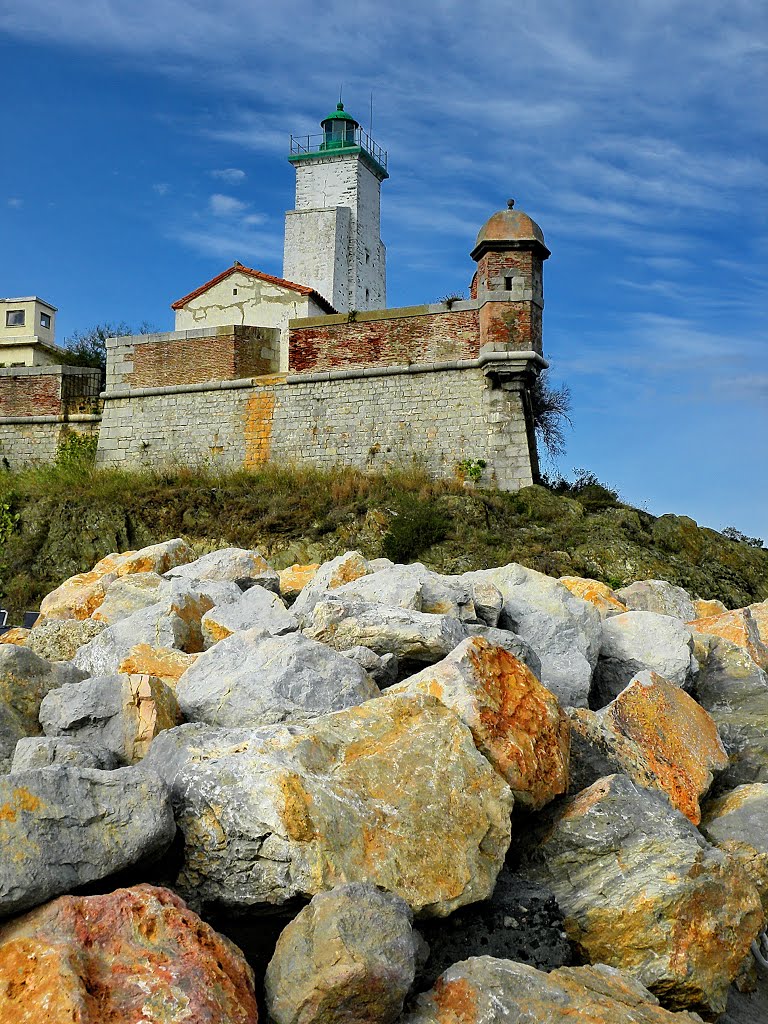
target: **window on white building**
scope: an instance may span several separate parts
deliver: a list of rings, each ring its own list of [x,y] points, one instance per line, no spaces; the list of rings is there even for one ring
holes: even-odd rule
[[[40,326],[46,329],[50,329],[51,323],[51,318],[49,314],[42,312],[40,314]]]
[[[25,310],[8,310],[6,313],[6,326],[25,326]]]

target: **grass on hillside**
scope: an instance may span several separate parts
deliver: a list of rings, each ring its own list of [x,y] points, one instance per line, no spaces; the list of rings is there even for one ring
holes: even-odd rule
[[[682,516],[655,517],[627,505],[589,473],[581,473],[573,484],[559,479],[548,488],[538,486],[511,493],[465,487],[461,480],[433,480],[418,463],[384,474],[368,474],[358,470],[268,465],[256,470],[223,470],[210,466],[167,466],[151,470],[95,469],[89,446],[76,443],[63,446],[56,464],[0,474],[0,600],[17,622],[24,610],[38,607],[40,599],[69,575],[86,570],[108,552],[135,548],[182,534],[202,553],[221,546],[259,547],[278,569],[295,561],[320,561],[355,547],[371,558],[384,555],[399,563],[418,559],[443,572],[459,572],[516,561],[551,575],[590,575],[615,587],[641,578],[666,578],[704,597],[718,597],[733,607],[768,598],[768,553],[702,528]]]

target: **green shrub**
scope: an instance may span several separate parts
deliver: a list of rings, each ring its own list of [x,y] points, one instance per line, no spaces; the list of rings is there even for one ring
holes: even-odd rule
[[[434,544],[440,543],[447,535],[450,523],[448,517],[438,506],[435,501],[412,495],[402,497],[393,514],[387,531],[383,538],[382,545],[383,555],[397,563],[407,563]]]
[[[98,441],[98,436],[68,431],[58,445],[54,464],[61,469],[86,469],[94,466]]]

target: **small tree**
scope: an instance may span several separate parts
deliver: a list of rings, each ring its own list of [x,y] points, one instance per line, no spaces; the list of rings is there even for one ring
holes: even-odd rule
[[[106,342],[108,338],[134,334],[146,334],[155,333],[157,328],[143,321],[135,331],[125,322],[106,322],[82,331],[76,331],[65,339],[64,346],[67,353],[64,361],[69,365],[100,368],[103,372],[106,368]]]
[[[530,396],[533,419],[537,437],[552,459],[565,454],[566,449],[565,422],[572,428],[572,422],[569,415],[571,408],[571,396],[569,387],[564,384],[557,389],[549,383],[548,369],[544,369],[539,374],[530,390]]]

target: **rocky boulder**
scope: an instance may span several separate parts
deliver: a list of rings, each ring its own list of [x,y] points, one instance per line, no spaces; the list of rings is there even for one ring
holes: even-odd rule
[[[617,591],[616,596],[630,610],[635,611],[642,610],[675,617],[687,622],[696,616],[694,603],[688,593],[682,588],[663,580],[653,580],[636,581]]]
[[[287,721],[298,722],[362,703],[378,695],[378,689],[364,669],[354,661],[298,633],[274,637],[257,627],[234,633],[202,654],[177,682],[176,691],[181,709],[188,720],[230,727],[253,727]]]
[[[184,564],[169,569],[165,575],[170,578],[184,578],[197,581],[208,580],[236,582],[241,579],[249,579],[272,573],[271,567],[258,549],[245,549],[230,547],[216,550]]]
[[[699,798],[710,789],[714,773],[728,766],[728,756],[720,739],[716,725],[707,712],[688,694],[651,671],[638,674],[616,699],[599,712],[577,709],[570,709],[572,749],[570,791],[581,790],[606,775],[622,772],[643,786],[664,791],[674,806],[696,825],[700,820]]]
[[[0,772],[7,771],[17,743],[22,737],[40,735],[41,729],[38,718],[42,699],[51,691],[63,685],[84,679],[86,673],[67,663],[50,663],[24,647],[13,645],[0,646]]]
[[[270,1020],[278,1024],[391,1024],[399,1017],[415,976],[417,944],[411,928],[412,914],[404,900],[367,883],[350,883],[316,895],[282,932],[265,976],[266,1004]]]
[[[105,627],[103,623],[90,619],[78,620],[70,619],[68,620],[52,620],[42,623],[31,630],[26,638],[25,646],[34,653],[49,661],[71,661],[79,649],[100,634]]]
[[[238,908],[284,903],[298,895],[310,896],[346,881],[369,882],[402,896],[415,912],[443,916],[464,905],[490,896],[510,841],[510,811],[514,800],[507,785],[475,748],[471,734],[455,714],[430,697],[383,696],[360,706],[320,718],[300,726],[276,726],[255,730],[225,730],[190,724],[157,736],[145,761],[171,782],[179,825],[184,835],[184,864],[177,884],[190,899]]]
[[[65,737],[27,737],[18,741],[13,757],[10,770],[11,774],[57,765],[108,770],[112,770],[120,766],[118,759],[112,752],[89,743],[87,747]]]
[[[173,648],[161,647],[154,647],[149,644],[138,644],[130,649],[118,666],[117,674],[140,675],[151,675],[174,688],[178,680],[197,658],[199,654],[186,654]]]
[[[675,685],[683,687],[690,685],[698,668],[693,652],[692,630],[677,618],[648,611],[632,611],[603,620],[602,639],[590,697],[590,707],[600,708],[616,697],[638,673],[649,669]]]
[[[174,539],[134,551],[110,554],[96,564],[91,571],[73,576],[45,597],[41,603],[39,623],[51,619],[87,619],[101,605],[110,584],[120,577],[136,573],[152,572],[161,574],[176,566],[192,560],[194,555],[189,545],[182,539]]]
[[[414,1010],[403,1017],[401,1024],[547,1024],[565,1024],[570,1020],[594,1024],[701,1024],[701,1018],[695,1013],[668,1011],[660,1006],[657,999],[641,984],[629,975],[602,964],[584,967],[562,967],[547,974],[530,966],[504,959],[482,956],[456,963],[441,976],[433,990],[420,996]]]
[[[372,572],[369,562],[357,551],[348,552],[320,565],[301,589],[297,596],[293,607],[298,616],[310,614],[315,604],[329,593]]]
[[[664,794],[642,788],[625,775],[614,775],[601,780],[553,810],[544,813],[529,846],[522,873],[552,889],[564,914],[566,930],[583,958],[593,963],[604,963],[628,971],[672,1009],[693,1009],[711,1019],[724,1010],[729,988],[764,921],[758,893],[743,871],[727,856],[707,843],[688,819],[672,808]]]
[[[303,631],[305,635],[337,650],[342,650],[357,646],[364,646],[381,655],[393,653],[401,660],[423,663],[434,663],[449,654],[467,635],[459,620],[449,615],[422,612],[365,601],[357,596],[332,595],[315,603],[310,618],[305,620]]]
[[[494,647],[479,636],[462,642],[443,660],[389,689],[388,693],[429,694],[456,712],[470,729],[477,747],[509,785],[517,801],[532,809],[538,809],[567,790],[570,740],[568,720],[555,696],[548,691],[525,665],[501,647]]]
[[[586,706],[593,669],[596,663],[600,645],[600,615],[593,605],[575,596],[558,581],[516,563],[501,567],[468,573],[461,577],[469,583],[490,582],[502,593],[504,602],[498,625],[520,636],[529,643],[541,660],[541,682],[566,706]]]
[[[715,790],[719,792],[744,784],[758,782],[768,783],[768,675],[756,665],[745,649],[721,638],[715,638],[708,648],[692,692],[697,701],[706,709],[715,722],[729,757],[729,765],[715,782]]]
[[[201,619],[214,605],[214,600],[186,580],[173,582],[173,589],[165,592],[159,601],[119,619],[100,633],[96,638],[78,650],[72,661],[93,676],[113,674],[137,644],[177,649],[185,653],[197,653],[203,650]]]
[[[501,647],[527,666],[539,680],[542,668],[539,657],[527,642],[508,630],[471,623],[463,623],[464,628],[468,635],[482,637],[491,645]]]
[[[278,595],[257,585],[247,589],[238,600],[214,607],[203,616],[201,623],[204,644],[207,649],[237,631],[257,627],[272,635],[278,636],[298,630],[299,624],[297,617],[291,612],[287,610],[284,603]]]
[[[82,1024],[134,1024],[139,1021],[232,1024],[256,1024],[257,1010],[253,973],[238,947],[207,925],[170,891],[145,884],[102,895],[80,897],[64,896],[0,927],[0,991],[5,994],[0,1018],[20,1024],[76,1022]]]
[[[55,766],[0,777],[0,892],[0,917],[15,914],[73,889],[159,855],[168,847],[176,833],[169,792],[159,777],[140,768],[129,767],[111,771]]]
[[[608,585],[594,579],[571,576],[563,576],[558,579],[572,594],[594,605],[602,618],[628,611],[627,606],[622,603],[616,594]]]
[[[47,736],[72,738],[83,747],[109,751],[123,765],[134,764],[143,758],[152,740],[159,732],[180,725],[183,719],[173,690],[158,679],[147,675],[115,675],[89,679],[62,687],[49,693],[40,706],[40,722]]]
[[[293,603],[301,592],[313,579],[320,567],[317,563],[304,565],[296,564],[279,571],[280,594],[286,601]]]
[[[745,649],[753,660],[763,669],[768,670],[768,603],[763,603],[705,618],[696,619],[689,624],[693,631],[719,637]]]
[[[768,912],[768,783],[758,783],[740,786],[721,797],[707,803],[701,827],[702,832],[709,841],[732,856],[742,867],[753,882],[761,897],[764,909]]]

